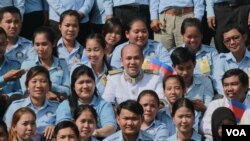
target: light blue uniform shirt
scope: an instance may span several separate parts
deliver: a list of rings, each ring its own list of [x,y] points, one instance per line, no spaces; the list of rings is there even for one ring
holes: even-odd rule
[[[148,58],[148,59],[152,58],[156,58],[160,61],[171,66],[172,64],[172,62],[170,58],[170,55],[167,50],[160,42],[149,39],[148,38],[148,43],[147,41],[145,48],[144,46],[143,52],[144,58]],[[122,67],[121,60],[121,51],[124,46],[130,43],[128,42],[126,42],[114,48],[113,55],[111,59],[111,66],[114,68],[120,68]]]
[[[192,100],[196,99],[200,99],[206,106],[210,103],[213,97],[214,96],[213,91],[212,83],[210,79],[204,76],[200,75],[193,75],[193,82],[186,92],[184,96],[189,99]]]
[[[36,124],[37,128],[36,133],[41,134],[43,134],[45,128],[50,125],[55,125],[56,119],[56,112],[55,112],[57,108],[59,103],[57,101],[53,101],[49,100],[46,99],[43,106],[39,108],[35,107],[32,103],[30,97],[27,97],[27,98],[14,101],[9,107],[6,112],[3,119],[7,125],[8,128],[10,128],[11,121],[14,113],[16,111],[20,108],[23,107],[28,107],[32,109],[35,112],[36,116]]]
[[[74,68],[70,71],[71,76],[72,74],[75,69],[76,68],[82,65],[85,65],[92,69],[93,73],[95,77],[96,88],[98,89],[98,94],[101,96],[103,94],[105,86],[106,86],[106,84],[108,72],[107,65],[106,67],[105,63],[102,69],[102,72],[98,75],[95,73],[90,63],[90,62],[85,63],[87,64],[78,64],[72,67]]]
[[[246,49],[244,57],[240,62],[237,62],[234,56],[231,52],[227,53],[223,53],[219,54],[219,56],[215,64],[214,72],[217,72],[213,74],[213,79],[214,79],[213,83],[215,88],[219,94],[224,95],[224,92],[222,84],[222,80],[221,80],[223,75],[226,71],[234,68],[238,68],[241,69],[248,74],[249,77],[250,73],[250,51],[249,51]]]
[[[48,4],[46,0],[25,0],[25,13],[29,13],[37,11],[48,11]]]
[[[151,135],[154,139],[154,140],[159,141],[161,141],[165,139],[170,136],[169,133],[167,126],[163,123],[157,120],[154,120],[150,125],[149,127],[144,130],[142,131],[144,131]]]
[[[120,130],[115,133],[109,136],[102,141],[125,141],[123,137],[122,131]],[[137,141],[156,141],[158,140],[154,140],[153,137],[146,132],[144,131],[139,131],[139,134],[136,140]]]
[[[199,134],[194,130],[193,129],[193,133],[191,139],[195,141],[201,141],[201,135]],[[171,136],[168,138],[167,137],[167,141],[178,141],[178,138],[176,132],[175,134]]]
[[[36,55],[35,51],[33,47],[33,45],[31,41],[19,36],[18,39],[17,43],[10,48],[6,48],[6,53],[4,54],[12,60],[15,60],[19,62],[20,63],[22,63],[24,60],[29,59],[34,59]]]
[[[104,0],[104,4],[106,15],[113,15],[113,7],[116,7],[124,5],[149,5],[149,1],[151,0]]]
[[[85,23],[89,21],[89,14],[93,6],[94,2],[94,0],[47,0],[47,1],[49,5],[49,19],[59,22],[60,16],[64,11],[69,10],[75,10],[79,12],[84,13],[84,17],[83,18],[80,22],[81,23]]]
[[[18,78],[16,81],[11,81],[5,82],[3,77],[5,73],[6,74],[9,71],[13,69],[20,69],[20,63],[16,61],[10,60],[6,57],[4,57],[4,59],[2,63],[0,65],[0,94],[7,94],[9,97],[14,94],[22,94],[20,83]]]
[[[64,59],[60,59],[56,57],[53,57],[53,62],[52,66],[48,69],[50,76],[50,77],[52,84],[51,90],[54,92],[62,94],[63,93],[68,95],[69,97],[70,93],[70,73],[67,67],[66,61]],[[21,68],[24,69],[28,71],[31,67],[33,67],[37,65],[42,65],[37,57],[35,60],[27,60],[23,62]],[[25,92],[26,90],[25,82],[27,73],[25,73],[20,79],[21,83],[22,91]]]
[[[94,2],[94,3],[90,17],[90,19],[91,23],[98,24],[104,24],[106,20],[106,16],[104,6],[104,0],[93,0]]]
[[[96,110],[98,117],[98,122],[97,127],[100,128],[104,127],[108,125],[112,125],[116,128],[117,126],[113,109],[112,105],[104,100],[99,96],[93,96],[92,100],[90,104]],[[58,123],[65,120],[72,120],[72,115],[68,100],[64,100],[59,106],[56,112],[57,117],[56,122],[57,123]],[[78,105],[83,104],[79,100]]]
[[[205,0],[206,4],[207,17],[214,17],[215,16],[214,9],[214,5],[215,3],[219,3],[228,1],[230,0]]]
[[[164,107],[166,108],[161,109],[158,113],[156,117],[156,119],[160,121],[166,125],[168,129],[169,133],[168,137],[169,136],[170,136],[174,134],[175,134],[176,130],[175,125],[173,122],[171,114],[168,107]]]
[[[20,11],[22,16],[24,14],[25,10],[25,5],[24,7],[25,1],[26,0],[0,0],[0,9],[1,7],[10,6],[14,6],[18,8]]]
[[[204,0],[150,0],[150,10],[151,20],[158,19],[159,19],[159,13],[161,13],[168,9],[175,8],[192,7],[194,7],[194,17],[199,18],[197,19],[201,20],[204,13]]]
[[[68,66],[68,70],[72,70],[72,68],[71,67],[81,62],[81,58],[83,54],[84,51],[83,46],[81,46],[79,42],[75,41],[74,49],[69,53],[63,42],[62,38],[60,38],[57,44],[58,50],[58,54],[59,58],[64,58],[66,61]]]

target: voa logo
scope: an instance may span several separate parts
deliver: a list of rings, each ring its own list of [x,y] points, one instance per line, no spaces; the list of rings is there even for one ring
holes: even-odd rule
[[[246,133],[244,129],[226,129],[227,136],[232,136],[230,135],[235,136],[246,136]]]

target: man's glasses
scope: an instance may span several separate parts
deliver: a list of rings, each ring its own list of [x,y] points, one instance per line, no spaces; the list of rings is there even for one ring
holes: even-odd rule
[[[241,36],[240,35],[237,35],[224,39],[223,43],[225,44],[229,44],[231,41],[231,40],[235,41],[239,41]]]

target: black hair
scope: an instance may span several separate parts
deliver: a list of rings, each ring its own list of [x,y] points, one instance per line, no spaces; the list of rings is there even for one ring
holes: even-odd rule
[[[79,132],[78,128],[73,122],[69,121],[62,121],[58,123],[55,127],[53,133],[53,138],[55,138],[55,140],[58,133],[61,129],[70,128],[72,129],[77,137],[78,138],[80,133]]]
[[[236,29],[241,35],[245,35],[246,33],[245,29],[243,28],[241,24],[231,23],[233,24],[230,24],[227,26],[223,28],[222,33],[222,38],[223,36],[226,32],[228,32],[233,29]]]
[[[106,44],[105,40],[102,34],[98,33],[93,33],[91,34],[86,38],[85,43],[85,47],[86,49],[86,44],[88,40],[93,39],[99,43],[104,51],[105,53]],[[103,61],[105,65],[106,65],[108,70],[112,70],[112,68],[109,63],[108,64],[106,57],[104,52],[104,54]]]
[[[86,111],[90,111],[94,117],[94,119],[97,125],[98,119],[97,121],[98,117],[96,110],[90,105],[83,104],[78,106],[77,107],[74,112],[73,115],[73,119],[76,121],[82,113],[82,112]]]
[[[160,104],[160,100],[157,94],[154,90],[143,90],[139,95],[137,99],[137,102],[140,103],[141,98],[145,96],[146,95],[148,95],[154,97],[154,98],[157,102],[158,107]]]
[[[7,39],[7,35],[5,30],[1,27],[0,28],[0,35],[4,35]]]
[[[190,27],[194,27],[198,29],[201,34],[203,33],[202,26],[202,25],[199,19],[190,17],[190,18],[183,19],[185,20],[182,22],[181,29],[181,34],[184,35],[186,31],[187,28]]]
[[[25,84],[27,88],[28,86],[28,84],[30,80],[34,77],[39,74],[44,74],[46,77],[48,81],[50,89],[52,85],[50,78],[50,75],[48,70],[44,67],[40,65],[36,65],[38,66],[35,66],[29,69],[29,71],[27,72]]]
[[[125,101],[119,104],[117,108],[117,115],[119,116],[121,112],[122,109],[125,109],[134,113],[138,115],[143,116],[143,112],[144,112],[143,108],[137,101],[133,100],[128,100],[126,101]]]
[[[231,77],[232,76],[238,76],[239,79],[242,85],[247,87],[248,89],[249,84],[249,80],[248,76],[243,70],[236,68],[235,69],[231,69],[225,72],[223,76],[222,77],[222,84],[224,84],[224,80],[227,78]]]
[[[109,33],[113,32],[115,27],[119,27],[121,30],[121,36],[122,34],[122,24],[120,20],[120,19],[113,17],[114,18],[107,19],[104,25],[103,24],[102,33],[104,37],[105,37],[107,33]]]
[[[75,10],[67,10],[63,12],[60,16],[59,24],[62,24],[63,21],[66,16],[75,16],[76,17],[78,21],[78,26],[80,23],[81,19],[79,13]]]
[[[174,117],[176,112],[179,108],[184,107],[188,108],[192,113],[195,117],[195,111],[194,106],[191,100],[190,100],[186,98],[181,98],[179,99],[175,102],[174,103],[172,109],[172,117]]]
[[[170,55],[173,65],[173,66],[180,65],[187,62],[188,61],[192,61],[194,65],[196,62],[196,58],[195,54],[191,52],[188,48],[182,47],[178,47],[172,52],[171,57]]]
[[[75,84],[78,79],[81,75],[87,75],[89,77],[95,82],[95,77],[93,72],[92,69],[85,65],[80,65],[82,66],[77,67],[73,72],[71,76],[71,95],[69,97],[69,103],[71,110],[72,115],[73,113],[77,107],[78,105],[78,100],[79,98],[75,91],[74,86],[75,88]],[[94,95],[97,96],[98,96],[97,88],[95,86]]]
[[[182,77],[179,75],[171,75],[163,79],[163,88],[165,91],[165,85],[166,81],[168,81],[170,79],[174,79],[178,81],[179,82],[182,89],[185,90],[185,83],[183,77]]]
[[[55,33],[53,29],[47,26],[42,26],[40,27],[39,27],[34,31],[33,36],[33,43],[35,43],[35,41],[34,41],[37,34],[45,34],[47,39],[50,41],[53,46],[52,55],[56,56],[57,57],[58,57],[57,44],[56,46],[57,39]]]
[[[2,127],[4,132],[6,133],[6,136],[8,136],[8,132],[6,123],[1,119],[0,120],[0,127]]]
[[[143,19],[139,17],[136,17],[132,19],[125,27],[125,31],[129,32],[131,29],[132,25],[136,22],[140,21],[141,22],[145,25],[147,32],[148,32],[147,26],[145,20],[143,20]]]
[[[18,14],[21,21],[22,17],[20,10],[16,7],[14,6],[7,6],[5,7],[1,7],[0,10],[0,21],[2,21],[3,17],[3,16],[5,13]]]

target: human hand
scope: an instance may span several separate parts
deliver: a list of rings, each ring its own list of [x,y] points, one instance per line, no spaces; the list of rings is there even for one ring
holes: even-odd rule
[[[208,25],[211,29],[215,30],[216,22],[215,21],[215,17],[207,17],[207,21]]]
[[[154,20],[152,20],[150,26],[153,31],[157,33],[158,32],[159,32],[162,26],[162,25],[158,19]]]
[[[55,126],[54,125],[50,125],[46,127],[44,131],[44,136],[47,140],[51,140],[52,138],[52,137],[54,130]]]
[[[206,106],[202,103],[204,102],[199,99],[194,99],[196,100],[192,100],[195,110],[203,112],[206,110]]]
[[[12,81],[13,81],[21,77],[25,72],[25,70],[23,69],[20,69],[16,70],[11,70],[4,74],[3,77],[5,81],[5,82]]]

